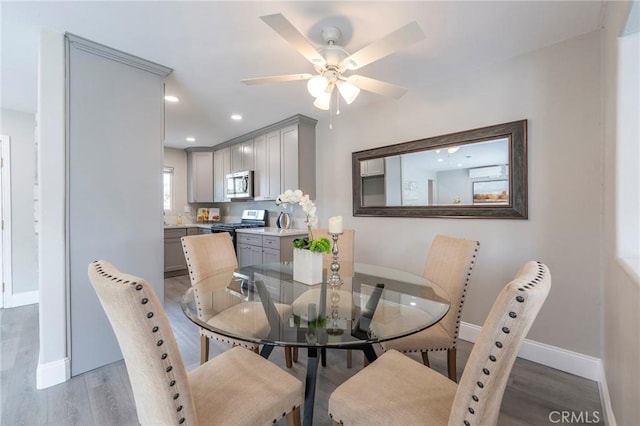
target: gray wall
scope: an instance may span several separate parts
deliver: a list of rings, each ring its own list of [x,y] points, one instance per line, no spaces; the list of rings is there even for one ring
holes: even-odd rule
[[[36,124],[34,114],[3,109],[0,118],[0,134],[11,136],[11,261],[13,294],[34,291],[38,291],[38,280],[36,264],[36,239],[34,227],[33,202],[33,189],[36,159],[35,154],[34,135]]]
[[[481,325],[500,290],[526,261],[534,259],[547,263],[553,275],[553,290],[528,336],[532,340],[599,358],[601,345],[602,209],[602,163],[600,79],[600,32],[594,32],[513,59],[456,75],[449,80],[411,89],[400,101],[383,100],[354,113],[345,107],[330,131],[326,122],[318,122],[317,160],[319,164],[333,164],[333,173],[318,173],[318,206],[321,224],[331,216],[343,215],[346,227],[356,228],[356,260],[421,272],[431,240],[438,233],[480,240],[481,245],[478,263],[472,279],[463,316],[465,322]],[[529,119],[529,220],[483,220],[469,219],[352,217],[351,191],[334,191],[351,180],[351,152],[501,123]],[[382,240],[386,245],[384,250],[379,249]]]
[[[191,223],[195,222],[196,212],[196,208],[192,208],[192,212],[188,213],[184,212],[184,207],[188,206],[187,199],[187,156],[185,151],[181,149],[171,148],[164,147],[164,151],[163,166],[174,167],[174,210],[171,212],[166,212],[165,221],[169,224],[175,224],[178,216],[181,215],[184,223]]]

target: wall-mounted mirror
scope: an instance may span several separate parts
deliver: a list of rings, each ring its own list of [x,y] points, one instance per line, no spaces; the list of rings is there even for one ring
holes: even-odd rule
[[[403,143],[352,153],[354,216],[435,217],[495,218],[527,219],[527,120],[513,122]]]

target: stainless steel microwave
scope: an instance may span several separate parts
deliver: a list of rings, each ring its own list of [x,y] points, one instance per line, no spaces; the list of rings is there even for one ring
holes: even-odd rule
[[[254,196],[253,184],[254,178],[254,171],[242,171],[226,175],[226,194],[228,199],[252,199]]]

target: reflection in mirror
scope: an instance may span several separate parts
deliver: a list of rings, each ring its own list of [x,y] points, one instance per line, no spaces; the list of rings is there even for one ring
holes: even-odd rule
[[[378,174],[367,173],[362,176],[363,206],[412,206],[449,205],[468,205],[484,203],[508,204],[508,176],[508,138],[492,140],[446,148],[428,150],[361,161],[361,169],[371,169],[368,163],[364,168],[362,164],[376,161],[381,164],[376,170]]]
[[[437,216],[527,218],[526,173],[526,120],[514,122],[357,152],[353,153],[354,201],[354,216],[413,216],[424,217]]]

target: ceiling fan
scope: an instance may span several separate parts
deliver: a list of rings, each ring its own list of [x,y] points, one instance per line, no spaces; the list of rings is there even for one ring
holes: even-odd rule
[[[335,86],[347,104],[353,103],[361,89],[367,91],[398,99],[406,92],[405,88],[386,82],[358,75],[345,75],[349,71],[354,71],[397,51],[424,39],[425,36],[418,24],[414,21],[378,40],[351,54],[338,44],[342,32],[336,27],[327,27],[322,30],[322,37],[327,44],[317,48],[306,38],[281,14],[275,14],[260,17],[263,21],[281,36],[314,65],[316,75],[304,73],[245,79],[240,81],[248,85],[308,80],[307,89],[315,99],[314,106],[323,110],[329,110],[331,102],[331,96]]]

